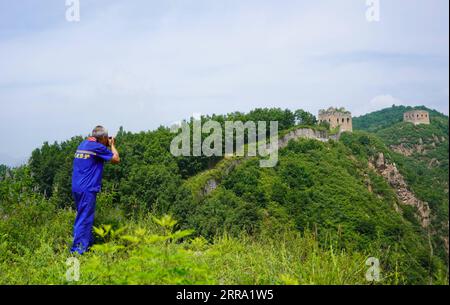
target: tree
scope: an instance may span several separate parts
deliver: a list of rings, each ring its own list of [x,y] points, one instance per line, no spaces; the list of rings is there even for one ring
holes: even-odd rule
[[[299,109],[295,111],[295,120],[297,124],[304,125],[314,125],[318,122],[317,121],[316,117],[312,114],[308,112],[301,109]]]

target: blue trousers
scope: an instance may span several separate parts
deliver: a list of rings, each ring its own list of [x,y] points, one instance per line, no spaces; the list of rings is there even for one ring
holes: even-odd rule
[[[77,211],[76,220],[75,218],[73,237],[74,237],[73,244],[71,250],[72,253],[77,252],[80,254],[82,254],[88,250],[92,246],[93,242],[93,236],[92,231],[94,220],[95,213],[96,197],[97,193],[93,192],[73,192],[72,194],[76,204]]]

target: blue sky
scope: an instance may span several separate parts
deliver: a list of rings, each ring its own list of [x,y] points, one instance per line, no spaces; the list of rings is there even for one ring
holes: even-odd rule
[[[65,18],[65,0],[0,0],[0,157],[0,161],[11,164],[27,158],[33,149],[40,146],[44,141],[65,140],[74,135],[86,135],[96,124],[105,124],[113,133],[121,126],[130,131],[148,130],[188,117],[193,113],[221,113],[249,110],[256,107],[302,108],[315,113],[320,109],[332,105],[343,106],[358,115],[395,104],[424,105],[448,114],[449,86],[449,2],[445,0],[380,0],[380,22],[367,22],[365,15],[367,7],[365,0],[268,1],[264,0],[178,0],[150,1],[81,0],[81,22],[67,22]]]

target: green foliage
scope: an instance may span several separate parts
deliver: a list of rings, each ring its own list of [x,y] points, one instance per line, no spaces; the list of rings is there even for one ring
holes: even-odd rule
[[[170,216],[156,217],[148,215],[135,222],[129,223],[126,229],[114,230],[111,225],[102,224],[97,231],[105,241],[95,244],[91,251],[82,256],[77,256],[80,263],[80,281],[69,281],[66,277],[69,267],[65,262],[70,256],[67,250],[67,246],[60,237],[61,232],[55,232],[42,238],[40,234],[36,234],[39,240],[35,247],[29,248],[31,235],[23,235],[27,238],[19,243],[24,252],[20,255],[11,253],[14,246],[8,234],[0,234],[0,284],[362,284],[366,283],[364,277],[366,256],[360,253],[335,250],[331,245],[324,249],[320,247],[312,234],[308,233],[302,235],[295,232],[288,232],[276,235],[271,238],[242,235],[238,239],[227,235],[217,236],[211,243],[200,237],[188,239],[192,231],[174,229],[177,223]],[[37,214],[38,219],[45,216],[49,227],[53,228],[61,222],[59,214],[43,215]],[[31,224],[27,229],[40,230],[35,233],[44,232],[40,224]],[[74,218],[74,212],[61,210],[65,218]],[[62,223],[65,229],[67,239],[70,229],[68,221]],[[388,275],[383,284],[391,283]],[[10,217],[5,223],[11,222]]]
[[[153,209],[160,212],[167,212],[170,205],[175,201],[177,193],[181,183],[181,176],[174,174],[175,168],[171,167],[164,167],[157,164],[151,165],[133,165],[127,179],[126,178],[122,179],[119,187],[119,191],[121,195],[121,201],[125,203],[125,204],[138,201],[139,203],[144,205],[142,209]]]
[[[257,230],[260,217],[257,207],[243,200],[230,191],[221,188],[214,192],[212,196],[207,197],[202,203],[191,208],[195,209],[187,223],[203,236],[211,238],[216,235],[226,232],[236,235],[244,230],[251,233]]]
[[[260,223],[267,224],[277,224],[267,216],[269,210],[277,212],[278,216],[289,215],[298,231],[315,230],[320,243],[335,242],[338,249],[381,251],[386,260],[385,270],[393,271],[401,267],[403,276],[402,282],[425,282],[429,274],[420,257],[427,257],[429,251],[426,233],[417,227],[417,222],[406,219],[395,211],[394,206],[397,202],[395,194],[383,178],[367,167],[367,160],[378,151],[386,151],[386,158],[390,158],[387,149],[378,138],[362,133],[343,135],[342,143],[333,142],[323,143],[313,140],[291,141],[281,153],[278,166],[273,169],[260,169],[257,160],[246,161],[236,167],[222,182],[219,188],[199,204],[204,213],[193,222],[199,225],[198,231],[207,236],[217,232],[207,228],[217,228],[221,222],[223,227],[231,221],[230,234],[237,236],[233,229],[255,227]],[[234,207],[247,204],[255,210],[251,213],[239,214],[240,209],[235,210]],[[427,264],[433,264],[434,268],[441,265],[427,258]],[[399,257],[402,257],[402,267],[398,265]],[[416,258],[406,260],[410,256]],[[391,250],[395,244],[396,250]],[[273,231],[280,230],[274,227]]]
[[[449,140],[448,117],[436,111],[421,107],[414,108],[426,110],[430,113],[430,125],[416,125],[402,121],[404,112],[412,109],[411,107],[395,106],[354,119],[354,127],[375,132],[376,136],[371,135],[371,142],[378,137],[381,143],[398,152],[396,153],[384,148],[385,155],[388,154],[390,161],[396,164],[410,188],[418,198],[428,203],[432,212],[432,222],[430,230],[434,232],[432,239],[432,244],[436,255],[447,261],[449,255],[445,252],[442,238],[448,238],[448,182],[449,164],[448,160],[449,152],[448,148]],[[412,222],[416,222],[410,209],[405,209],[405,217]],[[382,145],[376,144],[378,152]],[[369,146],[373,146],[370,142]]]
[[[320,122],[319,126],[327,130],[330,130],[330,123],[327,121],[323,121],[321,122]]]
[[[98,227],[93,226],[93,231],[100,237],[105,241],[112,239],[116,238],[115,237],[120,235],[125,229],[124,227],[114,230],[110,224],[106,225],[104,224]]]
[[[405,107],[393,107],[393,109],[354,120],[355,127],[376,132],[358,131],[342,134],[339,141],[322,142],[314,140],[291,141],[279,153],[279,162],[275,168],[259,168],[259,158],[173,157],[168,148],[174,136],[165,126],[149,132],[131,133],[120,129],[117,139],[122,161],[118,166],[105,166],[103,190],[98,196],[95,226],[96,240],[92,250],[79,258],[82,267],[80,284],[365,284],[365,261],[370,256],[379,258],[382,264],[383,284],[408,284],[447,283],[445,254],[438,244],[437,237],[430,237],[435,252],[430,253],[428,233],[419,226],[413,208],[402,208],[401,214],[395,210],[398,200],[392,187],[368,165],[368,161],[382,151],[388,161],[395,162],[414,192],[429,203],[435,214],[433,229],[441,233],[443,229],[437,224],[448,219],[448,194],[444,191],[449,179],[443,176],[448,173],[448,120],[431,111],[432,123],[429,127],[395,122]],[[0,169],[0,284],[77,284],[66,280],[65,275],[73,221],[75,216],[70,190],[72,158],[81,136],[65,142],[45,145],[33,152],[29,165],[13,169]],[[329,126],[318,126],[314,116],[302,110],[293,111],[275,108],[201,117],[203,121],[213,118],[223,125],[226,120],[256,121],[279,120],[280,136],[300,126],[329,132]],[[420,136],[427,153],[404,156],[392,151],[391,147],[402,143],[411,148],[420,143],[416,138]]]
[[[33,151],[29,163],[29,167],[35,184],[40,192],[49,197],[52,195],[55,189],[60,189],[65,199],[67,199],[68,190],[70,185],[70,180],[66,178],[70,176],[71,165],[76,148],[81,140],[81,137],[75,137],[70,140],[59,144],[56,142],[51,145],[45,142],[42,147]]]
[[[121,164],[114,166],[106,166],[104,174],[104,187],[119,189],[116,194],[118,201],[125,205],[128,212],[135,213],[139,210],[147,208],[155,209],[161,212],[167,212],[169,203],[171,205],[176,198],[176,194],[184,191],[176,188],[181,184],[179,179],[186,179],[215,166],[222,159],[218,157],[174,157],[170,152],[170,143],[176,134],[170,132],[169,128],[161,127],[153,131],[135,133],[127,132],[121,127],[116,137],[117,143],[121,156]],[[46,142],[42,147],[34,150],[29,161],[29,169],[33,178],[33,183],[39,192],[48,198],[52,198],[62,207],[68,207],[72,205],[71,190],[71,180],[73,155],[82,138],[78,136],[63,142],[50,144]],[[235,112],[223,115],[202,116],[202,122],[212,119],[221,122],[223,133],[225,121],[234,121],[239,120],[243,122],[278,121],[279,130],[284,130],[295,126],[297,120],[301,120],[305,124],[313,124],[315,120],[314,116],[302,110],[297,110],[295,113],[287,109],[273,108],[259,108],[246,113]],[[189,125],[192,131],[192,118]],[[201,138],[205,138],[208,134],[203,134]],[[269,124],[267,124],[267,132],[269,132]],[[247,143],[247,135],[244,142]]]
[[[429,112],[431,121],[437,117],[442,117],[443,115],[435,110],[429,109],[423,106],[414,107],[406,106],[399,106],[393,105],[391,108],[387,108],[357,117],[353,118],[353,128],[356,130],[362,130],[371,132],[375,132],[379,130],[384,128],[389,127],[397,123],[402,122],[404,112],[409,111],[414,109],[421,110],[425,110]]]
[[[297,124],[302,125],[315,125],[317,122],[317,120],[315,116],[310,113],[305,111],[301,109],[294,111],[294,113]]]
[[[0,181],[5,179],[6,177],[6,175],[9,169],[6,165],[0,164]]]

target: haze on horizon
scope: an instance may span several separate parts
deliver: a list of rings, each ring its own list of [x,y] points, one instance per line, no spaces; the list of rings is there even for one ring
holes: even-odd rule
[[[301,108],[316,114],[318,109],[332,106],[345,107],[356,116],[393,105],[424,105],[448,115],[449,85],[449,2],[445,0],[380,0],[380,22],[366,21],[366,0],[336,1],[332,0],[298,1],[253,0],[243,1],[172,0],[156,1],[81,0],[80,22],[68,22],[65,17],[65,0],[32,1],[0,1],[0,162],[12,165],[23,161],[45,141],[65,140],[75,135],[87,135],[96,124],[104,124],[113,134],[121,126],[130,131],[148,130],[186,118],[195,113],[208,114],[250,110],[259,107]]]

